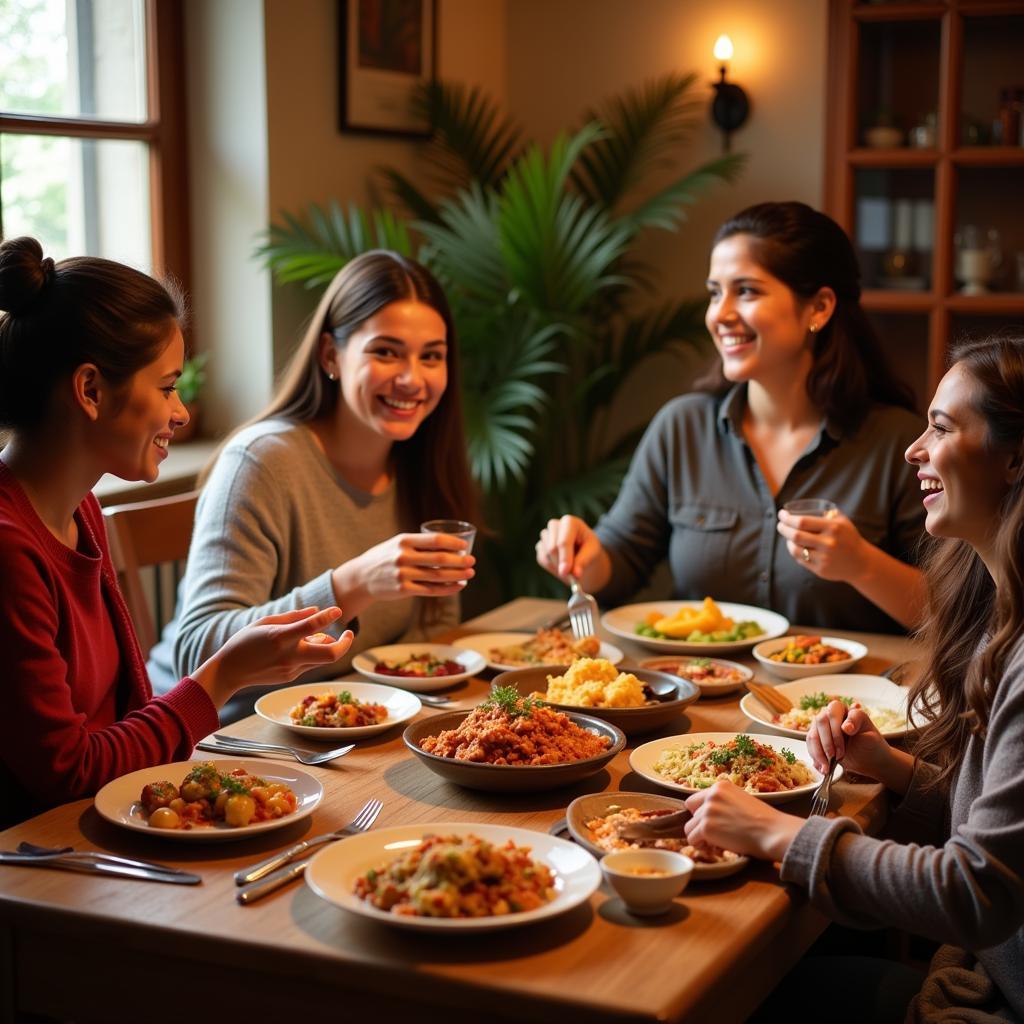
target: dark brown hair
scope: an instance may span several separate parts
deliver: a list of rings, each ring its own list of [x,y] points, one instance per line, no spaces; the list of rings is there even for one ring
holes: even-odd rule
[[[323,295],[300,344],[285,369],[274,397],[266,408],[245,426],[274,417],[306,422],[328,416],[338,403],[339,383],[330,381],[320,364],[319,350],[322,333],[330,333],[343,348],[351,334],[382,308],[396,301],[415,300],[435,309],[446,325],[448,384],[438,404],[411,438],[394,444],[398,509],[411,530],[426,518],[454,518],[478,522],[477,492],[470,476],[462,419],[458,345],[455,327],[445,295],[433,275],[418,262],[391,251],[374,249],[351,260],[335,277]],[[212,464],[204,470],[204,481]]]
[[[909,695],[910,707],[920,707],[926,721],[914,751],[916,757],[942,766],[935,783],[947,785],[959,766],[971,733],[985,736],[993,699],[1008,659],[1024,631],[1024,474],[1008,487],[994,520],[994,550],[999,580],[998,590],[979,554],[964,540],[945,538],[933,544],[924,563],[930,601],[921,634],[930,655],[928,667]],[[990,450],[1021,454],[1024,443],[1024,337],[999,337],[955,346],[950,363],[962,366],[974,383],[973,406],[986,422]],[[977,650],[987,636],[988,642],[980,655]]]
[[[715,235],[713,246],[735,235],[749,236],[754,260],[793,291],[800,301],[810,300],[822,287],[830,287],[836,296],[836,307],[827,324],[815,335],[812,366],[807,381],[807,392],[813,404],[846,433],[856,429],[873,403],[915,408],[913,390],[893,373],[885,358],[876,333],[860,303],[860,272],[855,252],[844,230],[832,219],[801,202],[767,202],[748,207],[724,223]],[[719,370],[716,383],[723,388],[726,382]]]
[[[43,256],[42,246],[35,238],[21,237],[0,243],[0,310],[6,311],[0,318],[0,426],[15,431],[35,431],[50,415],[51,398],[59,382],[84,363],[94,363],[115,389],[126,382],[139,370],[153,362],[167,344],[171,326],[184,323],[182,295],[173,283],[162,284],[142,272],[109,260],[92,257],[68,258],[57,263]]]

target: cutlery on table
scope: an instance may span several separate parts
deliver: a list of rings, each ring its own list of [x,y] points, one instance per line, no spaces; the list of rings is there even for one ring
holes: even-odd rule
[[[813,793],[810,811],[810,816],[823,816],[828,812],[832,784],[837,762],[836,757],[832,756],[829,761],[828,770]]]
[[[383,806],[380,800],[370,799],[360,810],[350,823],[333,832],[300,842],[280,853],[236,873],[234,877],[237,885],[244,886],[236,894],[237,902],[244,904],[254,902],[303,874],[309,859],[301,859],[293,863],[289,862],[301,857],[314,847],[332,842],[345,837],[367,831],[373,825]]]
[[[773,686],[757,682],[753,680],[748,680],[745,685],[749,691],[771,711],[778,714],[784,714],[794,708],[792,701]]]
[[[416,695],[421,702],[433,706],[446,707],[454,705],[456,702],[453,698],[419,693]]]
[[[320,765],[345,755],[354,748],[354,743],[329,750],[312,753],[283,745],[254,741],[214,733],[215,743],[204,740],[196,744],[197,749],[212,752],[234,754],[272,752],[288,754],[301,763],[307,765]]]
[[[645,819],[641,821],[629,822],[618,829],[618,838],[630,841],[664,838],[670,836],[681,837],[684,833],[684,825],[692,816],[690,811],[686,809],[681,810]]]
[[[52,849],[25,842],[19,844],[18,851],[0,851],[0,864],[46,866],[79,872],[166,882],[173,884],[199,884],[202,880],[199,875],[157,863],[121,857],[96,851],[75,851],[71,848]]]
[[[570,574],[569,579],[571,590],[571,594],[567,605],[571,629],[574,639],[579,640],[595,635],[595,624],[598,613],[598,606],[594,597],[582,590],[576,577]]]

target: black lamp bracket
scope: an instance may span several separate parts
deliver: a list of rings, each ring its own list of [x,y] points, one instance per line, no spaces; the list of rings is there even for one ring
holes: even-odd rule
[[[720,81],[713,83],[715,95],[712,105],[712,118],[723,134],[724,150],[728,152],[730,148],[730,134],[744,124],[749,114],[750,104],[747,95],[741,87],[726,80],[726,68],[724,64],[720,68]]]

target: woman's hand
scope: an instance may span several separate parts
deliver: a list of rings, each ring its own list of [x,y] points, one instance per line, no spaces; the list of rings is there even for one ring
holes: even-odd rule
[[[685,824],[686,840],[695,845],[716,846],[738,853],[775,861],[782,860],[793,838],[803,824],[803,820],[781,812],[730,782],[722,780],[687,799],[684,803],[694,816]]]
[[[792,514],[784,510],[779,510],[777,530],[786,539],[788,553],[805,569],[826,580],[856,581],[861,573],[865,560],[865,549],[873,547],[861,535],[851,520],[838,511],[822,516]]]
[[[609,558],[596,534],[584,521],[575,516],[565,515],[558,519],[551,519],[541,533],[535,548],[537,564],[559,579],[565,580],[570,575],[576,577],[583,590],[590,592],[602,589],[610,579],[611,565]]]
[[[842,701],[834,700],[816,715],[807,734],[807,747],[813,763],[822,772],[826,771],[830,758],[834,756],[848,770],[877,780],[899,793],[906,793],[914,760],[910,756],[889,746],[867,714],[860,708],[849,709]]]
[[[309,669],[335,663],[347,652],[354,636],[347,629],[338,640],[325,643],[321,629],[342,616],[338,606],[326,609],[306,608],[264,617],[242,628],[192,675],[210,696],[218,708],[239,689],[252,684],[287,682]]]
[[[467,553],[465,540],[450,534],[404,533],[390,538],[335,569],[332,578],[336,598],[351,616],[358,615],[363,608],[374,602],[417,596],[442,597],[460,593],[474,574],[475,557]]]

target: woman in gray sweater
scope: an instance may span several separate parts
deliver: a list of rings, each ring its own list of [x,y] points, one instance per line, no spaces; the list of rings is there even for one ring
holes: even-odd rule
[[[686,801],[694,816],[685,827],[689,838],[781,862],[781,877],[806,888],[815,904],[839,922],[861,927],[896,926],[942,943],[923,987],[909,1007],[907,1020],[981,1021],[1024,1018],[1024,338],[1002,338],[958,347],[932,402],[927,430],[907,449],[907,460],[918,468],[928,533],[939,539],[928,557],[929,611],[923,634],[931,662],[909,699],[925,720],[913,756],[888,746],[866,715],[835,701],[818,715],[808,735],[808,748],[820,771],[834,757],[851,770],[883,782],[898,800],[889,821],[890,834],[913,842],[868,838],[851,819],[799,818],[780,812],[722,781]],[[836,995],[852,979],[837,979]]]

